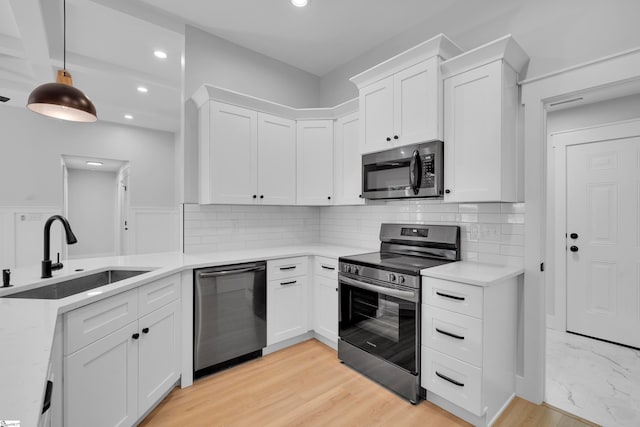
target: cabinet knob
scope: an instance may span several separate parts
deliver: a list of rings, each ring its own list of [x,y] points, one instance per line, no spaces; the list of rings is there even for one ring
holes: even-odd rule
[[[328,200],[331,200],[331,196],[328,196]]]
[[[335,288],[336,292],[340,291],[339,290],[339,288]]]
[[[264,195],[260,195],[260,199],[264,199]]]
[[[142,332],[146,334],[150,333],[149,332],[149,329],[150,328],[146,327],[142,329]]]
[[[575,240],[576,239],[579,237],[577,233],[571,233],[570,236],[570,238]]]
[[[399,138],[399,136],[398,135],[394,135],[393,139],[394,137],[394,140],[398,140]]]
[[[252,197],[254,199],[258,198],[256,197],[258,196],[254,194]]]
[[[387,136],[386,141],[390,142],[388,141],[391,141],[391,139],[392,138],[388,137]]]
[[[452,193],[451,192],[449,189],[445,189],[445,193],[448,194]]]
[[[576,246],[571,246],[570,249],[571,252],[578,252],[579,250],[580,249]]]
[[[132,335],[132,339],[137,340],[139,338],[140,334],[139,333],[135,333]]]
[[[362,198],[363,197],[362,194],[358,194],[360,195],[357,197]]]

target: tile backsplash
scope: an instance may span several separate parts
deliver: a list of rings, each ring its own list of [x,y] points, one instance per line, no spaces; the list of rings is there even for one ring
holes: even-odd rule
[[[522,266],[524,262],[524,203],[497,203],[459,204],[443,203],[439,201],[382,201],[360,206],[321,207],[320,218],[320,243],[353,246],[376,249],[379,245],[379,231],[381,222],[461,225],[461,237],[462,259],[494,263]]]
[[[209,205],[188,204],[184,206],[184,253],[200,253],[252,248],[321,243],[360,247],[374,250],[379,247],[379,229],[382,222],[461,225],[462,259],[522,266],[524,261],[524,203],[512,203],[450,204],[439,201],[415,201],[370,202],[366,205],[325,207]]]
[[[318,207],[277,206],[208,205],[184,204],[184,252],[188,254],[213,252],[229,250],[318,243],[320,239],[319,217],[320,213]]]

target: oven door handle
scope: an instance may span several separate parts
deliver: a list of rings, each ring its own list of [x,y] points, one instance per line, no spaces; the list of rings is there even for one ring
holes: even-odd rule
[[[395,297],[406,300],[409,300],[416,303],[418,299],[415,291],[408,291],[376,285],[352,279],[347,277],[341,276],[339,279],[339,281],[355,287],[386,295]]]

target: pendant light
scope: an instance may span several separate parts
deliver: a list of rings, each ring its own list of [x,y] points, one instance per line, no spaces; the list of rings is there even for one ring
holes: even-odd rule
[[[95,107],[88,97],[80,90],[74,87],[71,75],[66,69],[66,0],[63,0],[63,69],[57,71],[56,83],[47,83],[39,86],[32,91],[28,99],[27,109],[46,116],[65,120],[79,122],[93,122],[97,120],[96,110]]]

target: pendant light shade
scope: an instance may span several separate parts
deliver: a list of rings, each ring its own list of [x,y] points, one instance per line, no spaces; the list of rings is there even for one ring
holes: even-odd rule
[[[80,90],[74,87],[71,75],[66,69],[66,0],[63,0],[63,41],[64,45],[63,50],[63,69],[57,71],[57,78],[55,83],[47,83],[39,86],[32,91],[28,99],[27,109],[43,115],[68,121],[83,122],[93,122],[97,120],[96,108],[86,95]]]
[[[30,95],[28,101],[27,108],[37,113],[64,120],[80,122],[93,122],[97,120],[96,109],[92,102],[86,97],[82,91],[72,86],[72,82],[71,75],[65,70],[58,70],[57,82],[43,84],[34,89]]]

